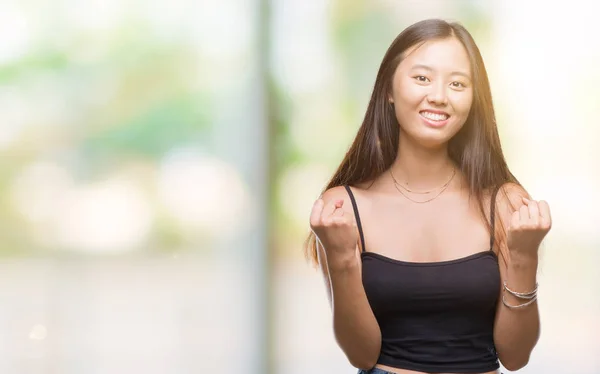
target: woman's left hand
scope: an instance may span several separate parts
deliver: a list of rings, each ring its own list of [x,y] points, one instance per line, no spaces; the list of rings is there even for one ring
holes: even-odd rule
[[[516,254],[530,256],[536,256],[539,246],[551,227],[552,223],[549,205],[546,201],[540,200],[539,202],[523,198],[524,203],[519,209],[512,213],[511,220],[507,235],[507,245],[511,254]]]

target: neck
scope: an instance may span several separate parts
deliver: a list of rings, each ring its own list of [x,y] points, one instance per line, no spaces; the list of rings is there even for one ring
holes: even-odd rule
[[[415,146],[408,142],[401,142],[396,159],[391,167],[391,170],[397,182],[414,189],[425,190],[439,187],[446,183],[452,175],[454,165],[448,154],[447,147],[443,147],[434,149],[429,149]]]

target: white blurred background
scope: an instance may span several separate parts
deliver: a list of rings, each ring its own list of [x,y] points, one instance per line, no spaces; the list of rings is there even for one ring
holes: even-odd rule
[[[383,53],[401,30],[420,19],[437,17],[461,22],[470,30],[482,50],[491,81],[504,150],[514,173],[535,198],[550,201],[555,225],[544,246],[539,278],[542,337],[524,373],[600,374],[600,288],[598,223],[600,219],[600,121],[595,114],[600,108],[600,26],[594,1],[423,0],[419,1],[183,0],[160,1],[108,0],[2,0],[0,10],[0,234],[0,372],[20,374],[211,373],[301,374],[354,372],[333,340],[330,312],[319,273],[304,261],[302,252],[310,207],[352,140],[361,121]]]

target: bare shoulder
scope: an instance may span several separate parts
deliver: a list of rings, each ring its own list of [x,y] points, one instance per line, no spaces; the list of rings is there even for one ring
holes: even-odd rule
[[[330,201],[334,200],[338,200],[342,199],[345,200],[349,200],[349,195],[344,186],[336,186],[325,191],[321,196],[326,205]]]
[[[349,212],[353,212],[353,208],[351,199],[349,194],[345,186],[336,186],[325,191],[321,196],[325,204],[327,204],[332,201],[344,200],[343,210]],[[352,194],[357,202],[362,201],[362,189],[355,187],[350,187]]]
[[[350,197],[344,186],[337,186],[326,190],[320,197],[324,202],[325,206],[335,201],[343,200],[344,202],[342,209],[348,213],[353,213],[353,210],[351,202]]]

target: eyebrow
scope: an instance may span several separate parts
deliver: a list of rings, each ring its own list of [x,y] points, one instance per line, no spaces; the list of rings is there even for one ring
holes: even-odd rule
[[[417,64],[412,67],[411,70],[422,69],[433,72],[435,70],[431,67],[426,65],[421,64]],[[455,71],[451,72],[451,75],[459,75],[471,80],[471,76],[467,73],[459,71]]]

